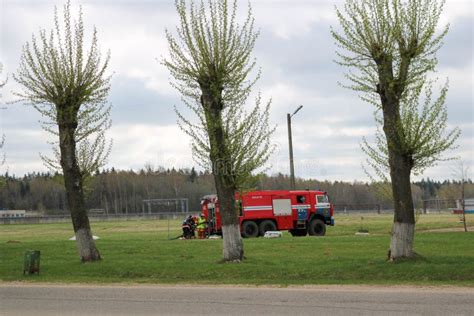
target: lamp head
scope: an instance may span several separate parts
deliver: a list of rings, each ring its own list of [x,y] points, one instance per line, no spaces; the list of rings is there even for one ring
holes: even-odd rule
[[[294,116],[297,112],[303,108],[303,105],[300,105],[293,113],[291,116]]]

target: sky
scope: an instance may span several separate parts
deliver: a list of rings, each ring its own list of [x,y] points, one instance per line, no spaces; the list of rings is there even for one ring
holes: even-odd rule
[[[366,158],[359,147],[364,136],[372,142],[376,126],[373,117],[374,107],[360,100],[356,93],[340,86],[337,82],[344,82],[344,70],[334,62],[336,47],[330,33],[330,27],[338,28],[334,7],[343,1],[289,0],[251,0],[256,26],[260,32],[253,54],[263,75],[254,88],[254,94],[260,92],[265,100],[272,100],[270,121],[277,126],[272,141],[277,148],[268,165],[267,174],[289,173],[288,144],[286,114],[294,111],[300,104],[304,107],[292,119],[295,172],[297,177],[334,181],[368,181],[362,167]],[[113,74],[108,101],[112,104],[112,127],[108,133],[114,144],[106,167],[137,170],[146,166],[173,168],[198,168],[192,157],[189,138],[178,128],[173,107],[184,109],[179,93],[170,86],[170,74],[159,61],[169,55],[164,29],[174,30],[178,22],[173,0],[77,0],[72,2],[72,11],[76,13],[82,4],[86,35],[89,39],[93,26],[97,27],[100,47],[103,54],[111,50],[109,72]],[[10,104],[15,98],[11,92],[21,89],[12,79],[11,74],[17,71],[23,45],[42,28],[49,30],[53,25],[54,6],[62,7],[64,1],[40,0],[0,0],[0,62],[4,65],[0,80],[9,79],[2,91],[0,110],[0,134],[5,134],[5,144],[1,151],[5,152],[6,160],[0,171],[20,176],[29,172],[47,171],[38,154],[50,154],[52,137],[40,128],[40,115],[31,107],[20,103]],[[435,76],[439,78],[435,94],[448,77],[450,86],[446,103],[448,110],[448,128],[459,127],[462,133],[457,142],[458,148],[445,154],[446,158],[457,157],[470,167],[471,177],[474,170],[473,40],[474,18],[473,2],[468,0],[448,0],[441,18],[441,25],[450,24],[450,30],[438,55],[439,62]],[[428,177],[436,180],[453,179],[459,162],[447,161],[438,164],[414,179]],[[245,8],[248,2],[238,0],[239,6]]]

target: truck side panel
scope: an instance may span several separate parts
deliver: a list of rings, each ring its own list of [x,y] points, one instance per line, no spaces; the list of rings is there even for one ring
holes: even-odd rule
[[[255,220],[269,218],[273,218],[273,209],[271,196],[267,195],[249,194],[244,196],[243,195],[242,204],[243,210],[244,220]]]
[[[287,230],[293,228],[293,221],[294,213],[292,209],[292,203],[290,195],[286,196],[279,195],[277,196],[272,196],[273,211],[273,215],[275,219],[277,226],[277,230]]]

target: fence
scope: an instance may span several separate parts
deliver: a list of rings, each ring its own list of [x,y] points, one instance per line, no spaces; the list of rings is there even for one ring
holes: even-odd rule
[[[456,200],[452,199],[431,199],[427,200],[423,200],[423,213],[431,213],[438,212],[436,213],[446,212],[450,212],[457,207],[456,202]]]
[[[174,206],[175,212],[185,213],[189,213],[189,202],[188,198],[175,198],[171,199],[148,199],[142,201],[142,213],[148,212],[146,213],[151,214],[158,212],[159,213],[171,209],[169,208]],[[155,208],[155,210],[152,209]]]
[[[162,213],[146,214],[141,213],[131,214],[115,214],[103,215],[89,214],[89,220],[92,222],[119,221],[126,221],[149,220],[161,220],[165,219],[169,220],[184,219],[189,213],[163,212]],[[71,215],[55,215],[53,216],[42,216],[26,217],[4,218],[0,218],[0,225],[5,224],[33,224],[56,223],[71,223]]]
[[[383,209],[380,204],[335,204],[334,206],[334,210],[335,214],[349,214],[347,215],[354,214],[366,213],[377,214],[393,214],[393,209]]]

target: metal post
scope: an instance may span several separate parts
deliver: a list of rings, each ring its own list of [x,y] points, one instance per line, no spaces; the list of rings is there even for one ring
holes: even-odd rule
[[[290,115],[288,112],[287,117],[288,130],[289,148],[290,168],[290,175],[291,189],[295,191],[295,174],[294,170],[293,149],[292,142],[291,121],[291,117],[295,115],[303,106],[301,105]]]
[[[290,181],[291,189],[295,191],[295,181],[294,168],[293,153],[292,140],[291,121],[291,116],[288,112],[287,117],[288,132],[289,148],[290,170]]]
[[[171,215],[167,214],[168,229],[167,232],[168,230],[168,240],[170,240],[170,216]]]

